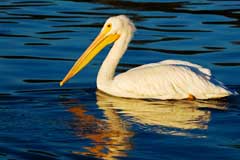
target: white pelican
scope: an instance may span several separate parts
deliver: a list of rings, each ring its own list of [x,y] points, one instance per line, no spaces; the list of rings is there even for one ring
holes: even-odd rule
[[[106,46],[114,42],[114,44],[103,63],[99,71],[97,78],[97,88],[102,91],[108,94],[119,97],[143,99],[160,99],[164,100],[169,99],[184,99],[188,98],[193,99],[202,99],[219,98],[237,94],[238,93],[229,89],[220,82],[213,78],[209,69],[204,68],[199,65],[184,61],[176,60],[167,60],[155,63],[144,65],[131,69],[124,73],[114,76],[116,68],[121,58],[126,50],[135,30],[135,27],[132,21],[125,15],[120,15],[118,16],[110,17],[105,23],[99,34],[93,42],[76,62],[66,76],[60,83],[60,87],[67,81],[75,75],[82,69]]]

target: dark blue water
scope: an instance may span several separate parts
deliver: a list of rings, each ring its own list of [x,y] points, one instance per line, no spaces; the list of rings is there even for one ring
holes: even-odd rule
[[[163,1],[131,0],[96,0],[43,0],[39,1],[21,0],[1,0],[0,5],[0,72],[1,76],[0,91],[0,159],[32,160],[73,159],[111,159],[182,160],[201,160],[205,159],[218,160],[240,160],[240,96],[227,98],[222,100],[200,101],[149,101],[115,98],[97,91],[95,82],[98,69],[109,49],[106,49],[86,68],[61,89],[58,84],[75,61],[95,37],[106,19],[110,16],[121,14],[126,14],[133,20],[137,27],[137,32],[118,68],[118,73],[139,65],[152,62],[156,62],[166,59],[173,59],[186,60],[210,68],[216,77],[233,89],[240,90],[240,0],[167,0]]]

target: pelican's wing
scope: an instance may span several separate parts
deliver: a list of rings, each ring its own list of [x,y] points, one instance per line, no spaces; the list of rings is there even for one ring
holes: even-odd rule
[[[208,69],[201,66],[200,65],[191,63],[187,61],[175,60],[163,60],[165,61],[161,61],[157,63],[152,63],[144,65],[131,69],[132,70],[139,69],[147,67],[152,67],[162,65],[168,65],[183,66],[190,67],[197,70],[206,76],[207,79],[210,79],[211,75],[211,71]]]
[[[212,78],[209,70],[197,65],[188,62],[180,61],[175,61],[171,60],[169,61],[165,61],[158,63],[154,63],[141,66],[130,70],[124,73],[117,75],[114,79],[113,84],[114,94],[118,96],[124,97],[137,98],[145,98],[168,99],[180,99],[187,98],[190,94],[200,99],[216,98],[230,95],[231,93],[228,89],[219,82]]]
[[[208,69],[201,66],[200,65],[191,63],[186,61],[176,60],[164,60],[166,61],[161,61],[160,64],[164,64],[175,65],[181,65],[191,67],[197,69],[204,74],[210,77],[211,75],[211,71]]]

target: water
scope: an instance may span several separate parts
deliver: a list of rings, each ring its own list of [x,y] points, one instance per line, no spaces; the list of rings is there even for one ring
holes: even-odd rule
[[[157,160],[161,159],[176,160],[218,159],[236,160],[240,159],[240,103],[239,96],[227,98],[222,100],[200,101],[149,101],[115,98],[97,91],[95,82],[98,69],[109,49],[106,49],[85,69],[63,87],[59,87],[58,83],[64,76],[73,63],[96,36],[106,18],[113,15],[126,14],[134,21],[138,29],[127,53],[123,58],[118,68],[118,73],[142,64],[169,59],[187,60],[210,68],[216,77],[231,88],[240,91],[240,38],[240,2],[236,0],[192,0],[142,1],[130,0],[126,1],[114,0],[93,0],[45,0],[39,1],[1,0],[0,5],[0,71],[1,75],[0,92],[0,159],[34,160],[71,159],[136,159]]]

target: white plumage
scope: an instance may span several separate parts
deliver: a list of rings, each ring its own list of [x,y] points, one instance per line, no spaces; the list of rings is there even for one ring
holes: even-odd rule
[[[204,99],[224,97],[233,94],[222,83],[212,78],[210,71],[198,65],[183,61],[171,60],[168,60],[160,62],[141,66],[130,70],[115,77],[113,81],[113,91],[110,93],[116,96],[132,98],[142,98],[165,99],[183,99],[187,98],[191,95],[199,99]]]
[[[78,60],[60,84],[64,83],[72,77],[91,61],[91,59],[107,45],[113,42],[115,42],[109,53],[103,63],[99,71],[97,79],[97,85],[98,89],[111,95],[128,98],[134,98],[169,99],[183,99],[191,97],[202,99],[219,98],[237,94],[237,92],[230,90],[220,82],[213,78],[209,69],[204,68],[199,65],[184,61],[176,60],[166,60],[161,62],[144,65],[131,69],[114,77],[116,68],[122,56],[126,50],[135,30],[134,24],[124,15],[119,15],[121,16],[110,17],[106,22],[100,34],[85,52]]]

